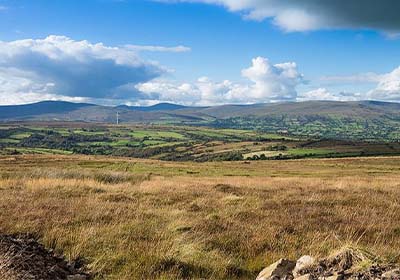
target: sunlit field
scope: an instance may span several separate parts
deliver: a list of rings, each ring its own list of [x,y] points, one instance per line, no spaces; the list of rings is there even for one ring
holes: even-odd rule
[[[320,256],[351,242],[380,256],[386,261],[399,262],[400,232],[400,157],[369,158],[248,162],[183,163],[86,156],[60,156],[29,155],[25,156],[3,156],[0,161],[0,233],[32,233],[47,246],[63,254],[70,260],[82,259],[96,279],[253,279],[263,267],[281,257],[296,258],[305,254]]]

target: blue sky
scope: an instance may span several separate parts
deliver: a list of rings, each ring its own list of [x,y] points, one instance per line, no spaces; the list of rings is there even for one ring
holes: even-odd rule
[[[363,11],[353,10],[348,6],[330,6],[316,5],[314,0],[305,0],[303,6],[291,0],[280,1],[268,0],[263,5],[253,0],[201,0],[195,1],[105,0],[0,0],[0,69],[0,104],[24,103],[50,99],[58,99],[113,104],[151,104],[164,101],[186,104],[199,104],[248,103],[319,99],[344,100],[374,99],[400,102],[400,40],[397,35],[400,25],[395,16],[383,15],[385,11],[396,10],[396,1],[386,0],[379,3],[387,10],[376,9],[370,1],[350,0]],[[101,42],[105,48],[116,48],[114,54],[87,53],[87,48]],[[148,47],[139,51],[137,46],[156,46],[164,48],[150,51]],[[54,60],[54,54],[64,53],[72,56]],[[186,51],[173,51],[169,48],[184,46]],[[340,9],[347,11],[346,16],[335,16]],[[126,52],[126,45],[135,45],[134,51]],[[94,86],[99,78],[104,79],[111,80]],[[8,52],[12,47],[16,49],[11,58]],[[83,69],[84,73],[73,73],[74,69]],[[46,51],[50,48],[58,48],[50,54]],[[20,40],[34,40],[27,45]],[[46,40],[51,35],[57,35],[56,39]],[[37,54],[37,47],[46,45]],[[74,58],[88,56],[73,62]],[[117,55],[120,62],[113,60]],[[80,44],[84,39],[87,45]]]

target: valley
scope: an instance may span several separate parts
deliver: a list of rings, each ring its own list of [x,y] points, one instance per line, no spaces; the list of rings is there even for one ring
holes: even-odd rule
[[[221,129],[241,129],[306,138],[360,141],[385,142],[396,142],[400,140],[400,103],[369,101],[339,102],[335,101],[316,101],[271,103],[244,105],[226,105],[202,107],[193,107],[167,103],[162,103],[151,106],[105,106],[82,103],[74,103],[58,101],[44,101],[39,103],[20,105],[0,106],[0,121],[7,123],[15,121],[30,122],[35,121],[46,122],[75,122],[111,124],[115,124],[118,116],[119,124],[124,125],[144,124],[149,125],[171,125],[205,127]]]
[[[125,124],[117,125],[76,122],[12,122],[0,124],[0,154],[62,154],[66,155],[73,154],[123,156],[127,157],[155,159],[170,161],[193,161],[197,162],[218,161],[261,160],[277,160],[311,158],[321,158],[390,155],[400,155],[400,142],[386,141],[368,141],[321,139],[317,137],[305,137],[292,135],[285,133],[278,134],[254,130],[226,129],[218,129],[201,126],[142,124]]]

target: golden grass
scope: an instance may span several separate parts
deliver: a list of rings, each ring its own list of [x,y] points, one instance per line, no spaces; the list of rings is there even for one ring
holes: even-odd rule
[[[349,243],[363,247],[389,261],[399,262],[400,234],[400,158],[379,158],[283,161],[263,162],[259,164],[229,163],[211,163],[205,164],[177,163],[97,157],[23,156],[15,158],[0,158],[0,233],[32,233],[37,235],[47,246],[65,254],[69,259],[84,259],[97,279],[253,279],[266,264],[282,257],[296,258],[304,254],[322,256]],[[250,176],[231,176],[237,174]]]

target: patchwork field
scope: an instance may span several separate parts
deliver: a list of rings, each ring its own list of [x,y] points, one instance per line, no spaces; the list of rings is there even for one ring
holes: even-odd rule
[[[176,126],[148,125],[110,125],[66,122],[54,123],[37,122],[39,123],[8,123],[0,125],[0,154],[72,154],[105,155],[166,160],[171,161],[194,161],[198,162],[219,161],[254,160],[272,160],[310,158],[322,158],[360,156],[393,155],[400,155],[400,142],[384,142],[350,141],[314,138],[295,137],[287,134],[274,134],[257,131],[230,129],[215,129],[204,127]]]
[[[309,159],[278,161],[184,162],[173,162],[115,157],[67,155],[5,155],[0,157],[0,234],[32,233],[47,247],[64,254],[68,259],[84,262],[95,279],[253,279],[263,267],[281,257],[296,258],[306,253],[321,257],[345,244],[354,244],[382,257],[382,261],[399,264],[400,230],[400,157],[376,157],[333,159]]]

